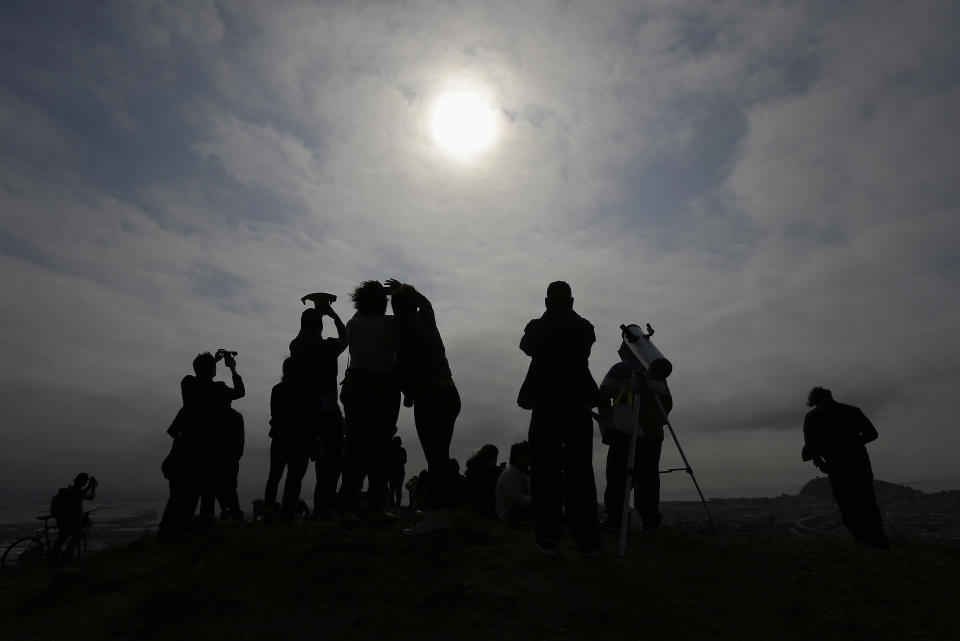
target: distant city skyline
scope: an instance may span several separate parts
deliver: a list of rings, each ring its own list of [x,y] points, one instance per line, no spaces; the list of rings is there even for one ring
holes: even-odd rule
[[[267,477],[269,395],[299,324],[303,293],[329,291],[343,320],[353,315],[348,293],[363,280],[394,277],[414,284],[432,300],[463,405],[451,448],[461,464],[486,442],[495,443],[504,461],[511,444],[526,437],[529,415],[515,401],[529,361],[517,347],[526,322],[542,313],[546,285],[556,279],[571,283],[577,311],[595,325],[597,339],[589,364],[598,381],[617,358],[620,323],[652,323],[658,348],[673,361],[674,426],[708,497],[738,490],[794,494],[817,470],[799,460],[806,393],[814,384],[832,388],[836,399],[862,407],[881,435],[868,447],[877,479],[959,488],[957,417],[960,413],[960,295],[960,46],[960,4],[895,2],[621,2],[320,4],[211,2],[6,2],[0,10],[0,322],[1,504],[44,500],[81,470],[98,476],[101,500],[163,498],[167,488],[158,468],[170,445],[165,431],[180,405],[179,383],[198,351],[235,348],[248,395],[234,405],[246,418],[247,450],[241,465],[241,496],[258,496]],[[408,476],[425,467],[409,409],[398,423],[409,457]],[[678,472],[664,479],[664,499],[689,495],[690,481]],[[605,449],[596,438],[593,462],[602,493]],[[663,465],[680,464],[672,444],[665,444]]]

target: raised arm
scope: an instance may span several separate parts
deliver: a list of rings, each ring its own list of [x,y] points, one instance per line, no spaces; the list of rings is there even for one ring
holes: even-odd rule
[[[878,438],[878,432],[872,423],[862,411],[858,410],[860,419],[858,427],[858,431],[864,444],[874,441]]]
[[[333,321],[337,331],[339,344],[338,346],[337,355],[341,354],[347,347],[348,343],[346,329],[345,325],[339,316],[328,303],[325,310],[320,312],[330,317]]]
[[[232,377],[233,387],[230,391],[230,395],[229,400],[235,400],[245,396],[245,387],[242,378],[238,373],[236,369],[236,362],[233,356],[227,353],[224,357],[224,363],[231,372]]]

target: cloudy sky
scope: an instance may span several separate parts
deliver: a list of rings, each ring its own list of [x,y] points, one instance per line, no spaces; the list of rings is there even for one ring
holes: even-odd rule
[[[620,2],[6,2],[0,10],[0,408],[0,501],[43,500],[81,469],[100,477],[102,499],[162,498],[166,489],[158,467],[170,444],[164,431],[180,405],[179,382],[198,351],[235,348],[249,394],[235,405],[246,417],[248,446],[242,465],[241,493],[259,497],[266,474],[268,397],[299,321],[301,294],[318,289],[335,293],[344,319],[352,313],[347,295],[360,280],[394,277],[413,283],[433,300],[463,404],[452,447],[461,462],[486,441],[505,449],[526,434],[529,416],[514,404],[528,362],[517,346],[526,321],[541,314],[546,283],[560,278],[572,283],[578,311],[597,327],[591,367],[598,379],[615,360],[621,322],[653,323],[658,347],[673,361],[674,426],[708,496],[792,494],[816,472],[799,457],[806,391],[818,383],[867,411],[881,434],[870,450],[878,478],[944,488],[959,488],[960,356],[960,180],[960,5],[949,2],[624,1]],[[407,410],[399,423],[415,472],[424,460]],[[666,497],[690,496],[688,478],[666,478]],[[665,446],[664,465],[679,462],[675,448]],[[596,440],[597,474],[606,451]],[[446,114],[451,95],[462,111]]]

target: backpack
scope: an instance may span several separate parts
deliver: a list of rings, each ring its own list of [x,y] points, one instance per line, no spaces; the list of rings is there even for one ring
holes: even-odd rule
[[[67,488],[60,488],[55,495],[52,496],[50,504],[50,509],[49,511],[50,515],[59,521],[64,517],[64,510],[68,507],[65,499],[65,495],[68,491]]]

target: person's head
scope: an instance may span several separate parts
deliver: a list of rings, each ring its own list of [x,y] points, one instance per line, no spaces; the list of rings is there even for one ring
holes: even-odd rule
[[[545,305],[548,310],[567,310],[572,309],[574,300],[572,296],[572,291],[570,285],[563,281],[554,281],[548,285],[545,301]]]
[[[89,481],[90,477],[87,473],[80,473],[76,475],[74,481],[74,485],[78,487],[82,487],[86,485]]]
[[[814,407],[828,403],[833,401],[831,390],[818,386],[811,389],[808,395],[807,404],[810,407]]]
[[[416,313],[417,306],[417,298],[416,291],[412,286],[404,285],[391,294],[391,306],[394,314],[398,317],[409,317]]]
[[[195,373],[198,378],[203,379],[212,380],[216,374],[216,361],[214,356],[209,352],[204,352],[197,355],[193,361],[193,368]]]
[[[289,381],[292,379],[294,370],[294,362],[292,357],[287,357],[282,364],[282,381]]]
[[[309,308],[302,312],[301,317],[301,331],[311,331],[322,330],[322,318],[317,309]]]
[[[383,315],[386,311],[387,301],[387,289],[378,281],[373,280],[371,281],[363,281],[354,291],[350,296],[358,313],[362,315],[373,316]]]
[[[525,440],[513,444],[511,447],[509,457],[509,461],[511,465],[524,469],[529,467],[529,442]]]
[[[498,448],[492,444],[484,444],[477,452],[468,463],[468,467],[480,466],[495,467],[496,465],[499,452]]]

